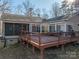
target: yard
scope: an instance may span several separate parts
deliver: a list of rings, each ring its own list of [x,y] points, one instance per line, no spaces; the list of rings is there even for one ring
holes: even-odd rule
[[[35,49],[35,54],[32,53],[32,47],[30,44],[28,49],[26,46],[19,44],[15,44],[13,45],[12,45],[8,47],[4,48],[0,48],[0,59],[40,59],[39,56],[40,58],[40,53],[38,49]],[[65,45],[65,51],[60,48],[62,47],[54,47],[46,49],[44,55],[45,59],[79,59],[79,46],[77,45],[73,45],[72,43],[70,44]]]

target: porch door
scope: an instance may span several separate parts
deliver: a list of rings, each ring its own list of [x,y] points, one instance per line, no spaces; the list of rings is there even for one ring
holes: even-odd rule
[[[33,24],[32,27],[32,32],[40,32],[40,25]]]
[[[23,24],[23,28],[22,29],[28,32],[29,32],[29,24]]]
[[[50,25],[49,28],[50,33],[51,32],[55,32],[55,25]]]
[[[60,32],[61,30],[61,25],[57,25],[57,30],[55,31]]]

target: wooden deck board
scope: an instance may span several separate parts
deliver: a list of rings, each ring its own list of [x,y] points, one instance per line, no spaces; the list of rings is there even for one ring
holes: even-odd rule
[[[49,36],[41,36],[40,38],[41,44],[53,41],[58,40],[58,38],[57,37]],[[39,43],[39,37],[35,36],[31,36],[32,40],[35,42]]]
[[[27,41],[31,44],[38,48],[42,48],[40,47],[44,48],[48,48],[48,47],[60,45],[65,44],[72,42],[74,42],[78,40],[78,38],[74,38],[66,37],[61,37],[59,38],[55,36],[40,36],[41,37],[39,38],[40,37],[38,36],[31,35],[30,37],[30,41],[29,38],[28,40],[26,36],[25,39],[23,36],[22,39],[26,41]],[[40,39],[40,43],[39,40],[39,39]]]

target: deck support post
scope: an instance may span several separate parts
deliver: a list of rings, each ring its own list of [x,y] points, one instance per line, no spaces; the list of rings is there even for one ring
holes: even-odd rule
[[[33,47],[33,54],[35,54],[35,47],[33,45],[32,49]]]
[[[4,38],[4,48],[7,47],[7,39]]]
[[[64,49],[64,45],[62,45],[62,51],[66,50]]]
[[[57,31],[57,24],[55,22],[55,31]]]
[[[26,45],[28,49],[28,41],[26,44]]]
[[[40,59],[44,59],[44,49],[41,49]]]

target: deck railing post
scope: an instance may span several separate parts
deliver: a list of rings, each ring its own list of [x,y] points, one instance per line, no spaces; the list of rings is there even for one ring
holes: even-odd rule
[[[59,32],[57,33],[58,39],[58,46],[60,43],[60,36]]]
[[[38,35],[39,39],[39,47],[41,45],[41,41],[40,34],[41,36],[40,32]]]
[[[4,48],[7,47],[7,39],[4,37],[3,36],[4,42]]]
[[[34,55],[35,53],[35,48],[36,47],[32,46],[33,52]]]
[[[40,59],[44,59],[44,49],[41,49],[41,52]]]
[[[61,48],[61,49],[64,53],[65,48],[64,50],[64,47],[66,37],[65,36],[66,36],[66,32],[62,32],[61,35],[65,35],[63,36],[59,36],[62,38],[60,38],[62,43]]]

